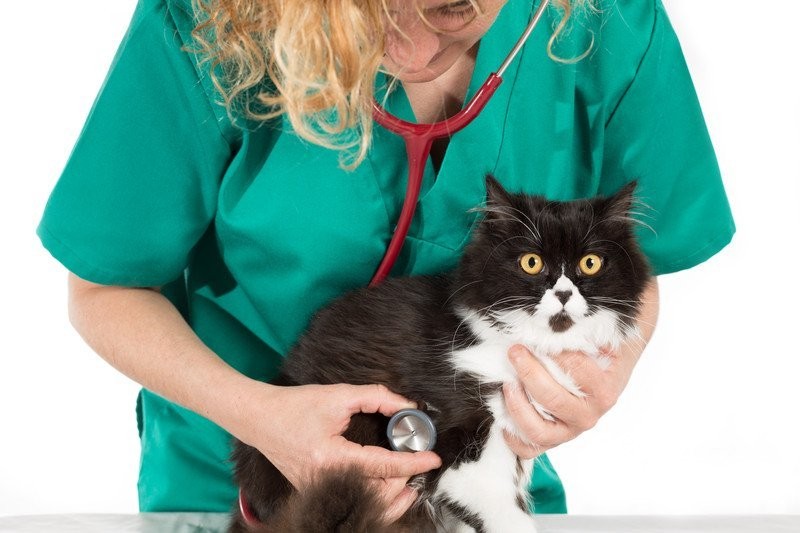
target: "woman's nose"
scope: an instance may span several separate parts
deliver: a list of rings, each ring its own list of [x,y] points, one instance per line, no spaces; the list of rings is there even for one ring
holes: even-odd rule
[[[420,20],[418,16],[414,16],[415,20],[402,24],[398,23],[398,28],[390,25],[387,37],[386,52],[393,63],[406,71],[416,72],[426,67],[440,50],[441,46],[440,34],[433,31]]]

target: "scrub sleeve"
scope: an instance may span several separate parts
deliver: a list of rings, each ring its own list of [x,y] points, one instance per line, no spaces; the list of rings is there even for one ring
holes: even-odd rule
[[[344,291],[367,284],[383,254],[403,198],[407,168],[402,140],[377,128],[368,159],[352,173],[341,171],[337,153],[299,140],[284,119],[256,128],[235,129],[221,108],[203,66],[181,48],[191,41],[192,18],[188,0],[140,0],[130,27],[78,141],[45,209],[38,233],[45,247],[73,273],[95,283],[131,286],[159,286],[209,348],[240,371],[256,379],[268,380],[315,311]],[[469,210],[484,201],[484,174],[492,171],[508,189],[567,199],[609,194],[631,179],[638,179],[645,227],[638,236],[657,274],[694,266],[714,254],[730,240],[734,227],[712,149],[680,47],[659,1],[619,0],[601,3],[600,15],[583,17],[553,52],[572,58],[584,52],[593,32],[597,41],[587,59],[571,64],[554,62],[545,52],[549,31],[536,31],[482,115],[451,140],[438,174],[428,165],[416,217],[393,275],[439,273],[455,265],[478,215]],[[143,389],[136,406],[142,447],[139,486],[141,511],[228,511],[236,500],[229,464],[230,436],[215,424]],[[535,7],[529,0],[510,0],[481,42],[470,90],[472,94],[513,45]],[[531,488],[537,513],[567,511],[563,487],[545,455],[538,462]],[[386,98],[389,111],[412,119],[402,88]],[[560,13],[549,9],[550,27],[557,23]]]
[[[619,188],[626,179],[635,178],[639,181],[639,204],[633,208],[642,224],[640,228],[640,241],[656,274],[666,274],[695,266],[711,257],[731,240],[735,228],[714,151],[681,49],[661,3],[657,1],[652,35],[632,83],[627,87],[622,98],[606,120],[601,193],[608,194]]]
[[[213,219],[220,180],[232,150],[229,141],[223,133],[189,55],[180,51],[182,41],[163,2],[145,0],[138,3],[129,29],[115,56],[111,68],[63,172],[48,202],[38,233],[43,243],[69,270],[82,278],[103,284],[133,286],[156,286],[166,284],[182,276],[192,250]]]

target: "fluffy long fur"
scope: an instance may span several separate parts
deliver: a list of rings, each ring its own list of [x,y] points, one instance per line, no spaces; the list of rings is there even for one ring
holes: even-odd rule
[[[509,346],[518,342],[529,346],[558,381],[578,396],[582,391],[547,356],[565,349],[579,349],[591,356],[600,346],[617,343],[635,331],[634,320],[650,270],[636,243],[629,214],[634,186],[630,184],[613,197],[569,202],[551,202],[541,197],[507,193],[492,177],[488,177],[486,210],[456,270],[443,275],[390,279],[379,286],[348,293],[319,312],[287,358],[275,383],[287,386],[314,383],[384,384],[390,389],[425,406],[437,427],[438,438],[435,452],[442,458],[442,467],[413,480],[420,489],[419,503],[394,529],[427,532],[468,526],[477,531],[534,530],[529,514],[526,489],[532,463],[515,457],[502,440],[502,429],[517,430],[506,414],[500,389],[503,382],[516,382],[516,375],[505,357]],[[356,471],[329,473],[307,494],[297,494],[276,468],[255,449],[238,442],[234,453],[235,477],[255,513],[269,531],[379,531],[387,529],[380,521],[382,511]],[[385,431],[387,420],[379,415],[355,414],[344,436],[357,443],[388,447]],[[547,266],[537,275],[526,274],[520,267],[520,257],[529,252],[540,254]],[[580,274],[579,261],[590,252],[602,258],[603,272],[592,276]],[[237,512],[231,530],[247,530]]]
[[[258,532],[332,532],[375,531],[379,533],[389,533],[381,519],[381,511],[378,499],[368,488],[362,475],[357,470],[351,469],[339,472],[332,472],[321,478],[302,493],[298,492],[282,506],[264,523],[254,530]]]

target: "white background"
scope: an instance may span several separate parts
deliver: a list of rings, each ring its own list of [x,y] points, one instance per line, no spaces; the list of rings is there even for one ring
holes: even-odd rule
[[[566,484],[572,513],[625,514],[800,513],[800,454],[797,385],[800,368],[797,342],[800,260],[798,253],[800,166],[800,47],[797,40],[800,3],[793,0],[774,0],[758,4],[743,0],[664,0],[685,50],[718,155],[739,229],[732,246],[694,270],[661,278],[662,306],[659,329],[619,403],[592,431],[550,453]],[[0,197],[1,274],[5,281],[0,308],[0,515],[66,512],[135,512],[138,449],[134,413],[136,387],[88,350],[66,321],[65,272],[41,247],[33,233],[46,199],[65,162],[133,11],[135,0],[5,2],[0,47],[4,51],[0,172],[5,192]]]

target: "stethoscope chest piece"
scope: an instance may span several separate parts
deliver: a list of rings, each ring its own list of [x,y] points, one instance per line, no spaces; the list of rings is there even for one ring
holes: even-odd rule
[[[390,420],[387,429],[387,435],[391,448],[396,451],[413,452],[432,450],[435,446],[437,433],[432,420],[426,413],[417,409],[405,409],[397,412]]]

